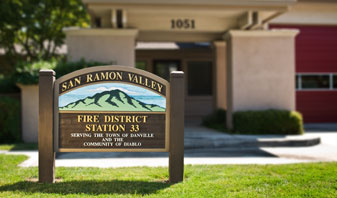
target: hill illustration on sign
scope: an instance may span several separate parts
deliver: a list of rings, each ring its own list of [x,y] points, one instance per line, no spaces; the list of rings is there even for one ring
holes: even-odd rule
[[[108,83],[103,86],[101,85],[93,85],[78,89],[75,93],[69,92],[59,97],[59,102],[61,103],[59,106],[59,110],[76,111],[125,111],[148,112],[165,112],[166,108],[166,98],[155,93],[136,86],[125,84],[112,83]],[[71,96],[76,96],[81,96],[81,98]],[[151,93],[149,96],[149,91]]]

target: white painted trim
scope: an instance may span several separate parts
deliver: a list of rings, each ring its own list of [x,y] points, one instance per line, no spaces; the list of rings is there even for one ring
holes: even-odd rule
[[[299,72],[295,74],[308,75],[324,75],[337,74],[336,72]]]
[[[300,89],[302,90],[296,89],[296,91],[304,91],[302,92],[309,91],[319,91],[317,92],[323,91],[321,92],[326,91],[335,91],[336,93],[337,89],[325,89],[321,88],[323,89]]]
[[[117,22],[116,11],[117,10],[113,9],[111,11],[111,20],[112,28],[117,28]]]
[[[214,46],[219,47],[226,47],[226,42],[224,41],[215,41],[213,42]]]
[[[79,35],[86,36],[98,36],[96,35],[105,36],[132,36],[136,37],[138,34],[138,30],[136,29],[116,29],[108,28],[110,29],[100,28],[95,28],[97,29],[89,28],[85,28],[87,29],[81,28],[65,28],[63,31],[65,32],[67,36],[81,36]]]
[[[128,18],[127,11],[128,10],[124,9],[122,11],[122,20],[123,28],[127,28]]]
[[[299,30],[293,29],[274,29],[270,30],[251,30],[247,31],[239,30],[231,30],[227,33],[224,35],[224,39],[227,39],[233,37],[295,37],[299,32]]]
[[[298,90],[302,90],[302,75],[301,74],[297,74],[299,75],[295,77],[298,77]]]

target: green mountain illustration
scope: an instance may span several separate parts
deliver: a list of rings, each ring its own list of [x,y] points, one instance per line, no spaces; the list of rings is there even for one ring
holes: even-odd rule
[[[158,112],[164,112],[166,109],[154,104],[147,104],[135,99],[124,92],[120,90],[116,89],[117,90],[106,91],[98,93],[93,96],[87,97],[83,99],[78,100],[67,105],[63,107],[59,107],[59,111],[60,110],[87,111],[85,110],[92,111],[130,111],[145,112],[149,111]]]

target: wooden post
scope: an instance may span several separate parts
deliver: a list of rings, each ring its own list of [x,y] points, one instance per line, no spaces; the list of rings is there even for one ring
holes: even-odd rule
[[[50,183],[54,183],[55,157],[55,153],[53,147],[53,96],[54,90],[53,92],[55,77],[55,72],[52,70],[40,70],[39,77],[39,126],[38,137],[39,159],[39,182]]]
[[[170,132],[169,155],[169,179],[170,183],[175,183],[183,181],[184,167],[184,98],[185,100],[184,93],[184,73],[180,71],[172,72],[170,76]]]

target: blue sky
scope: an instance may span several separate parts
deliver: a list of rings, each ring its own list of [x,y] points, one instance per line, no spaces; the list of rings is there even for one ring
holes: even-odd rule
[[[96,84],[83,87],[74,90],[66,93],[60,96],[59,97],[59,107],[63,107],[72,102],[74,102],[80,99],[83,99],[89,96],[92,96],[98,93],[105,91],[118,89],[124,92],[130,96],[147,104],[155,104],[160,106],[164,108],[166,108],[166,98],[156,93],[144,88],[137,86],[128,84],[116,83],[102,83],[100,84]]]

